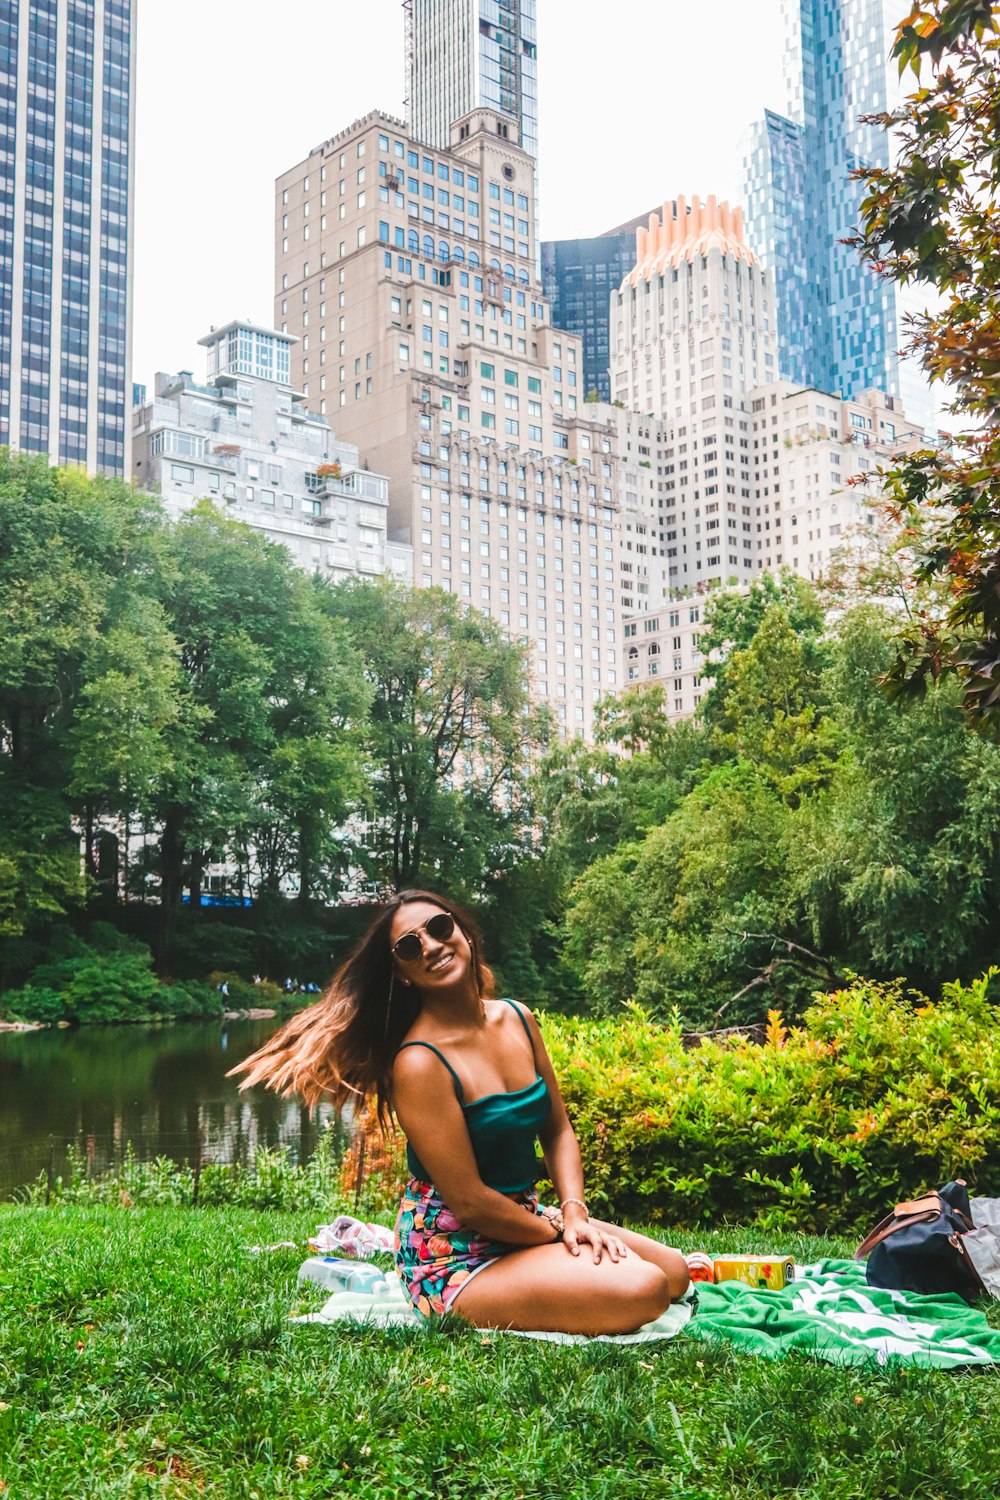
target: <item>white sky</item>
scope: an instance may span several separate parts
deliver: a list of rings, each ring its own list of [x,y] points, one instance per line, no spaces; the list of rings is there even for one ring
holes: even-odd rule
[[[138,23],[136,167],[134,379],[151,384],[155,370],[204,369],[198,337],[233,317],[273,320],[273,179],[319,143],[375,107],[400,116],[404,84],[402,11],[399,0],[166,0],[140,0]],[[542,238],[594,235],[680,193],[740,200],[739,140],[743,130],[765,107],[784,108],[779,0],[539,0],[540,192]]]

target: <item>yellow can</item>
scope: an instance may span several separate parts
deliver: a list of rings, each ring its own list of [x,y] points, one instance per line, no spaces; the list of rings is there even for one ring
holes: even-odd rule
[[[781,1256],[718,1256],[714,1258],[714,1279],[716,1283],[727,1281],[739,1281],[758,1289],[780,1290],[794,1280],[795,1270],[794,1258]]]

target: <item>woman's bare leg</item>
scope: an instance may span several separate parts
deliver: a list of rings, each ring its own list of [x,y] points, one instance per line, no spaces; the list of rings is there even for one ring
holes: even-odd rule
[[[603,1231],[618,1236],[631,1252],[659,1267],[668,1278],[672,1300],[677,1300],[684,1295],[689,1285],[690,1277],[687,1264],[680,1252],[638,1232],[592,1219]],[[581,1255],[588,1254],[589,1245],[581,1248]]]
[[[597,1264],[586,1246],[575,1256],[559,1243],[513,1251],[476,1274],[451,1303],[454,1313],[476,1326],[598,1335],[627,1333],[660,1316],[671,1303],[671,1285],[668,1273],[650,1259],[631,1253],[616,1262],[605,1252]]]

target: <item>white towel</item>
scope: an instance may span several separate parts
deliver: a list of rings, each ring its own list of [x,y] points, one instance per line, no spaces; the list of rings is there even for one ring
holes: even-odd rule
[[[319,1311],[292,1318],[294,1323],[358,1323],[381,1327],[407,1327],[427,1330],[430,1325],[415,1312],[398,1281],[391,1278],[389,1295],[376,1296],[349,1292],[335,1292]],[[636,1344],[672,1338],[679,1333],[691,1317],[692,1309],[689,1302],[672,1303],[659,1318],[644,1325],[632,1334],[589,1336],[545,1331],[483,1330],[492,1334],[498,1332],[510,1333],[516,1336],[561,1344],[583,1344],[594,1341],[619,1344]]]

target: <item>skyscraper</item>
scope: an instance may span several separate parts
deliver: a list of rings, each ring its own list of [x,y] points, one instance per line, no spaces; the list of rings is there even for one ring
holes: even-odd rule
[[[862,116],[891,109],[899,91],[895,65],[888,61],[894,26],[902,11],[901,0],[783,0],[785,35],[786,114],[769,111],[748,133],[744,159],[744,194],[748,241],[775,277],[780,373],[793,382],[850,398],[871,387],[901,397],[909,418],[926,424],[932,420],[933,403],[920,371],[902,366],[897,353],[905,338],[901,292],[865,268],[856,250],[842,242],[856,231],[862,185],[850,177],[857,168],[889,164],[889,139],[881,126],[862,123]]]
[[[635,264],[636,228],[631,223],[592,238],[544,242],[541,247],[542,284],[550,302],[553,325],[581,335],[584,351],[584,387],[588,393],[595,390],[602,401],[610,401],[609,366],[609,300]]]
[[[121,475],[129,473],[131,373],[131,266],[135,31],[134,0],[33,0],[29,3],[0,3],[0,443],[24,451],[50,454],[53,461],[84,464],[89,470]]]
[[[671,591],[747,582],[763,567],[756,541],[756,502],[748,392],[775,379],[776,371],[772,280],[761,267],[744,237],[741,211],[710,197],[704,201],[679,197],[637,230],[636,263],[611,302],[611,393],[628,411],[649,415],[641,458],[662,477],[661,502],[666,559],[664,581]]]
[[[298,337],[291,347],[291,380],[318,416],[329,415],[339,437],[355,444],[389,481],[389,529],[413,542],[415,585],[445,588],[531,648],[536,695],[551,704],[561,733],[590,734],[597,702],[618,686],[619,471],[613,422],[583,398],[581,341],[552,327],[534,264],[533,159],[500,129],[506,117],[482,107],[453,122],[450,148],[434,148],[412,137],[402,122],[374,112],[324,142],[278,177],[276,188],[276,329]]]
[[[439,147],[451,146],[451,122],[481,106],[516,120],[518,144],[537,162],[538,146],[537,54],[536,0],[406,0],[409,120],[411,135],[418,141]]]

